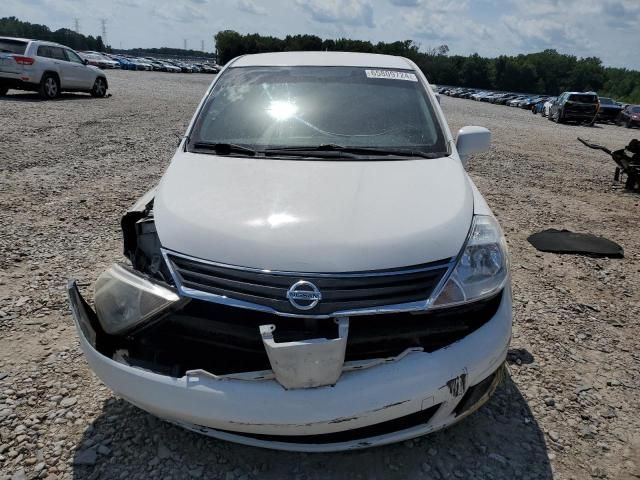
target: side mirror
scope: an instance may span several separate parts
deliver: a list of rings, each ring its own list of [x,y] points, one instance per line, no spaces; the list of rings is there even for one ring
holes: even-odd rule
[[[89,63],[90,62],[86,59],[84,59],[83,62],[84,65],[88,65]]]
[[[459,130],[456,141],[456,148],[463,164],[465,164],[469,156],[474,154],[488,151],[491,143],[491,134],[489,130],[483,127],[475,126],[466,126]]]

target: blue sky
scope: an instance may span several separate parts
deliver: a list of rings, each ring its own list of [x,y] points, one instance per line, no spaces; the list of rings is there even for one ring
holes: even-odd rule
[[[478,53],[485,56],[534,52],[549,48],[580,56],[599,56],[606,65],[640,69],[640,0],[261,0],[0,0],[0,16],[15,16],[28,21],[46,24],[53,28],[73,27],[75,18],[79,19],[81,33],[96,35],[100,33],[100,18],[107,19],[107,40],[114,47],[182,47],[185,38],[189,48],[200,48],[203,39],[207,50],[213,50],[213,33],[223,29],[232,29],[244,33],[257,33],[279,36],[300,33],[311,33],[327,38],[346,37],[375,41],[414,40],[424,48],[445,44],[449,45],[451,53],[462,54]]]

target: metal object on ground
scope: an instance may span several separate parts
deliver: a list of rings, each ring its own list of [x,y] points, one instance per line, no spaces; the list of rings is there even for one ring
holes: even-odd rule
[[[636,139],[631,140],[625,148],[613,151],[603,146],[586,141],[578,137],[578,140],[586,146],[593,149],[601,150],[611,156],[616,164],[616,168],[614,176],[614,181],[620,181],[622,173],[626,175],[625,187],[627,190],[640,191],[640,141]]]

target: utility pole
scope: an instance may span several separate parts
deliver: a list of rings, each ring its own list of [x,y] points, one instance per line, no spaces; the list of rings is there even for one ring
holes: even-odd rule
[[[205,49],[205,44],[204,40],[201,40],[201,51],[203,51],[204,53]]]
[[[79,18],[75,18],[74,21],[74,30],[76,33],[80,33],[80,27]]]
[[[107,21],[105,18],[101,18],[103,19],[100,19],[101,24],[102,40],[105,46],[106,46],[107,42],[107,30],[106,25]]]
[[[185,37],[183,40],[183,49],[186,50],[187,50],[187,40]]]

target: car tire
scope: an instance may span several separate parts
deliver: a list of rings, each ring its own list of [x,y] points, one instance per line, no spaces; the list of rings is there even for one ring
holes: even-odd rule
[[[107,87],[106,80],[102,77],[97,77],[95,81],[92,89],[90,93],[93,97],[100,98],[105,97],[107,91]]]
[[[51,100],[57,98],[60,94],[60,83],[58,78],[56,75],[49,73],[45,73],[42,78],[40,83],[39,94],[42,99],[47,100]]]
[[[625,124],[626,129],[627,128],[631,128],[632,127],[632,123],[630,119],[628,119]]]
[[[558,110],[555,117],[555,122],[559,124],[564,123],[564,119],[562,118],[562,114],[561,110]]]
[[[9,89],[8,88],[8,87],[0,85],[0,97],[6,95]]]

